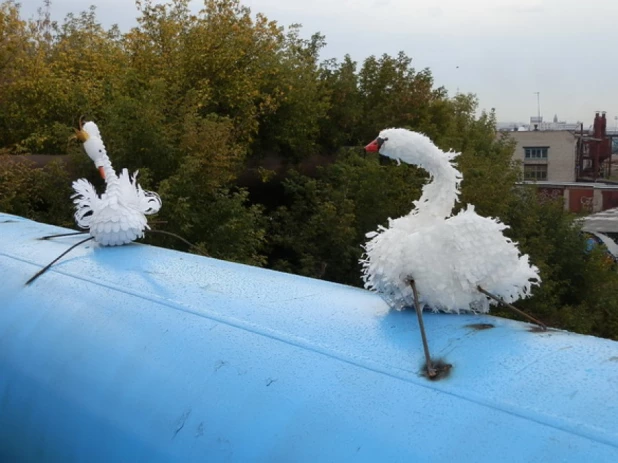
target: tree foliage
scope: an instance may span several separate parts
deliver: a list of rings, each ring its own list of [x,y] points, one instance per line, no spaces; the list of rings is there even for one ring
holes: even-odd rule
[[[56,161],[51,163],[40,169],[35,169],[30,161],[17,161],[5,154],[0,154],[0,211],[31,218],[38,221],[72,227],[74,223],[72,219],[73,213],[72,203],[68,199],[72,193],[71,186],[71,180],[65,169]]]
[[[512,163],[514,144],[508,137],[496,136],[494,112],[478,114],[474,95],[451,95],[435,84],[430,69],[416,69],[408,54],[371,56],[358,63],[350,58],[319,60],[326,39],[319,32],[307,38],[299,24],[286,27],[252,12],[238,0],[205,0],[200,11],[192,11],[189,0],[137,0],[137,26],[126,32],[100,25],[94,8],[68,16],[60,23],[52,22],[46,8],[34,19],[22,19],[17,2],[0,0],[0,152],[0,210],[62,225],[72,225],[70,180],[85,175],[102,188],[93,166],[70,136],[81,115],[98,122],[114,165],[140,171],[140,183],[161,193],[164,204],[155,227],[182,235],[212,256],[360,286],[359,260],[366,233],[409,211],[427,177],[414,166],[395,166],[359,150],[385,127],[405,127],[426,133],[442,148],[462,152],[457,161],[463,173],[461,204],[473,203],[480,214],[497,217],[512,226],[507,232],[540,269],[543,283],[522,306],[553,325],[618,339],[618,275],[600,252],[587,253],[573,217],[556,204],[540,200],[534,190],[516,186],[520,169]],[[10,154],[71,154],[69,164],[49,164],[41,170],[12,160]],[[185,245],[167,237],[154,239],[154,243],[186,249]],[[262,181],[243,183],[248,171],[257,166]],[[267,160],[275,158],[287,172],[268,172]],[[317,155],[328,162],[315,169]]]

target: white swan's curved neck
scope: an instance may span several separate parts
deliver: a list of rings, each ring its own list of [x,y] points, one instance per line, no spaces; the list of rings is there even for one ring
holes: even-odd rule
[[[421,165],[420,166],[430,174],[430,182],[422,187],[422,194],[419,200],[414,202],[419,214],[427,214],[441,218],[445,218],[450,216],[459,196],[459,187],[462,178],[461,174],[454,166],[449,159],[445,156],[437,162],[433,162]]]
[[[442,219],[450,216],[459,196],[459,186],[463,177],[452,161],[460,154],[455,152],[445,152],[439,148],[426,136],[417,132],[412,132],[405,129],[389,129],[380,133],[380,137],[384,140],[384,152],[380,152],[391,158],[409,164],[416,165],[430,174],[430,182],[422,187],[422,194],[419,200],[414,202],[416,209],[412,214],[416,215],[426,215]]]

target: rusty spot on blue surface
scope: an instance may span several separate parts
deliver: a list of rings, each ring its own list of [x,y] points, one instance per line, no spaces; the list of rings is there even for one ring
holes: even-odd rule
[[[470,328],[478,331],[490,329],[495,327],[495,325],[488,323],[475,323],[471,324],[465,325],[466,328]]]
[[[545,329],[543,327],[534,325],[536,326],[531,326],[528,330],[528,332],[535,333],[549,333],[555,330],[553,330],[549,328]]]
[[[432,362],[433,369],[438,373],[435,376],[431,377],[428,375],[426,362],[423,366],[421,370],[423,376],[432,381],[436,381],[444,379],[449,376],[453,366],[441,359],[439,359]]]

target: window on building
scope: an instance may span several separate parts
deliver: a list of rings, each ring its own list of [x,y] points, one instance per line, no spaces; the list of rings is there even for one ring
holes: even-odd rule
[[[547,180],[547,164],[524,164],[524,180],[538,181],[543,180]]]
[[[525,155],[525,159],[547,159],[549,147],[524,147]]]

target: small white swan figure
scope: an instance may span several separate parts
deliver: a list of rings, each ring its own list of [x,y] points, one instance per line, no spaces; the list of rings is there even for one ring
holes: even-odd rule
[[[75,232],[43,237],[43,240],[64,236],[78,235],[88,233],[89,237],[75,243],[26,282],[29,285],[61,258],[76,247],[92,239],[103,246],[117,246],[130,243],[144,236],[145,231],[150,229],[146,216],[157,213],[161,206],[161,199],[157,193],[144,191],[136,181],[137,171],[131,177],[124,168],[119,177],[112,167],[97,125],[93,122],[86,122],[83,126],[80,120],[80,129],[76,131],[76,138],[82,142],[86,153],[95,164],[106,184],[105,192],[99,196],[94,186],[85,179],[79,179],[72,183],[75,194],[71,196],[76,206],[75,218],[78,226],[88,232]]]
[[[93,122],[86,122],[80,130],[76,132],[77,138],[83,142],[83,146],[87,154],[92,160],[107,184],[105,191],[100,197],[91,183],[84,179],[77,180],[72,184],[75,193],[72,197],[76,206],[75,220],[80,228],[87,229],[94,240],[104,246],[114,246],[126,244],[144,236],[144,231],[149,228],[146,216],[157,213],[161,206],[161,201],[157,193],[143,190],[136,180],[137,172],[130,176],[127,169],[123,169],[119,176],[115,173],[108,156],[97,125]]]

